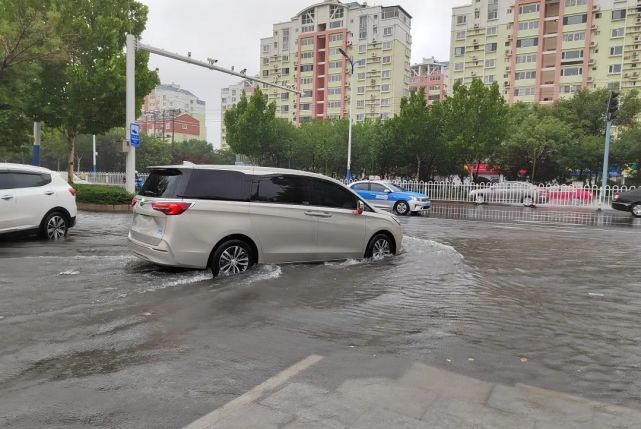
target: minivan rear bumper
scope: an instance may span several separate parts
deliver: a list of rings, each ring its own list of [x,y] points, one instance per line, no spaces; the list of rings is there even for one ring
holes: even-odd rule
[[[129,247],[134,255],[142,259],[159,265],[175,267],[198,268],[204,268],[202,267],[193,265],[189,265],[179,261],[178,260],[167,243],[162,240],[158,246],[152,246],[132,238],[130,233],[128,237]]]

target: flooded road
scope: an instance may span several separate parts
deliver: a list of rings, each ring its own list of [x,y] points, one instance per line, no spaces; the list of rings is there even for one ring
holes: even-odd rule
[[[641,336],[639,326],[641,302],[641,230],[631,221],[569,223],[502,218],[492,222],[477,216],[434,211],[433,216],[403,218],[405,253],[379,262],[355,261],[314,265],[263,266],[237,278],[213,279],[208,271],[162,269],[132,257],[125,247],[129,216],[82,213],[68,240],[49,244],[32,239],[2,239],[0,249],[0,427],[180,427],[247,391],[273,374],[312,353],[352,350],[369,355],[393,354],[499,383],[521,382],[638,408],[641,401]]]

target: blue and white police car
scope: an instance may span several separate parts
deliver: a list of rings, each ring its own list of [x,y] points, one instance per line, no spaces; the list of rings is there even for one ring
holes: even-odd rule
[[[408,215],[411,213],[418,213],[427,210],[431,208],[431,202],[429,196],[422,193],[407,191],[400,187],[386,181],[371,180],[353,182],[349,186],[351,189],[377,208],[390,209],[400,216]]]

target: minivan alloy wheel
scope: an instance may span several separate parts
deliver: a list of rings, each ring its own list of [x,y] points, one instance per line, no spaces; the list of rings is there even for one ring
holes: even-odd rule
[[[230,246],[222,252],[218,263],[219,267],[219,272],[225,275],[237,274],[246,271],[249,267],[249,256],[246,250],[239,246]]]
[[[66,235],[67,227],[65,219],[60,215],[57,214],[50,217],[47,222],[46,226],[46,230],[47,238],[53,240],[57,240],[62,238]]]
[[[382,258],[391,254],[391,247],[388,239],[384,238],[378,238],[374,243],[373,248],[373,252],[372,257],[377,260]]]

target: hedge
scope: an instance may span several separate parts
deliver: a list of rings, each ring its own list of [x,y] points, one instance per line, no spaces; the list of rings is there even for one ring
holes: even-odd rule
[[[119,186],[84,184],[73,184],[73,187],[76,191],[76,201],[79,203],[85,203],[111,205],[130,204],[134,194],[129,194],[125,189]]]

